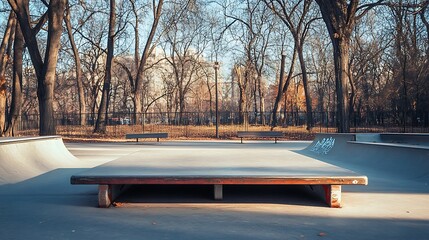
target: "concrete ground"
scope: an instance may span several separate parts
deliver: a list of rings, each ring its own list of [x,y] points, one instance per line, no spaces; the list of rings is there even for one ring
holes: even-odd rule
[[[429,188],[426,178],[398,178],[391,174],[371,168],[371,162],[363,161],[361,165],[351,164],[335,159],[330,162],[368,176],[369,186],[343,186],[343,208],[339,209],[328,208],[324,202],[309,194],[303,187],[255,186],[241,186],[225,187],[223,202],[211,200],[211,189],[199,186],[151,186],[134,188],[117,201],[122,203],[117,207],[106,209],[97,208],[97,186],[77,185],[70,185],[70,176],[97,165],[140,150],[154,151],[161,153],[166,150],[189,149],[190,153],[197,154],[212,149],[246,152],[246,149],[259,149],[263,151],[282,151],[286,149],[299,152],[311,142],[280,142],[274,145],[271,141],[257,142],[248,141],[245,145],[226,141],[213,142],[176,142],[170,141],[158,143],[122,143],[88,144],[70,143],[65,146],[82,161],[81,168],[61,168],[15,184],[0,185],[0,239],[429,239]]]

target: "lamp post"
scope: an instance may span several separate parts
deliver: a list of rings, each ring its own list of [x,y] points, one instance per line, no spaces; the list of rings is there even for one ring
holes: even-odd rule
[[[219,66],[219,62],[215,61],[214,63],[215,77],[215,108],[216,126],[216,138],[219,138],[219,120],[218,103],[218,87],[217,78]]]

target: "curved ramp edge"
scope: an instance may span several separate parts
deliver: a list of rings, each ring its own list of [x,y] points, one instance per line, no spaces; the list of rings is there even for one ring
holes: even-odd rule
[[[32,137],[4,138],[0,139],[0,185],[19,182],[45,173],[58,168],[68,168],[75,167],[79,161],[76,157],[71,154],[65,146],[61,137],[59,136],[48,136],[44,137]]]
[[[416,180],[425,182],[429,180],[429,149],[424,147],[408,147],[403,144],[386,144],[383,140],[385,134],[352,134],[334,134],[317,134],[313,142],[306,148],[302,152],[306,155],[347,168],[358,171],[363,174],[370,172],[380,176],[387,175],[402,179]],[[405,134],[404,137],[409,143],[410,134]],[[400,134],[394,136],[398,138]]]

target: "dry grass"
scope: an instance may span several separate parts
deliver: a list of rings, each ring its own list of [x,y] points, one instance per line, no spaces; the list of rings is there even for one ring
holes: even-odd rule
[[[215,136],[216,131],[215,126],[199,125],[185,125],[181,126],[153,124],[148,124],[144,125],[120,125],[108,126],[105,134],[101,134],[93,133],[93,126],[57,126],[57,134],[62,136],[65,141],[70,142],[126,142],[125,134],[130,133],[157,132],[168,132],[170,140],[203,140],[216,139]],[[273,130],[283,132],[284,136],[281,140],[313,140],[316,133],[335,133],[337,128],[315,127],[311,131],[307,131],[304,126],[290,126],[288,127],[278,127]],[[269,126],[253,125],[221,125],[219,128],[219,135],[220,139],[228,139],[237,140],[237,131],[267,131],[271,130]],[[350,132],[357,132],[361,133],[376,132],[428,132],[428,128],[412,128],[408,127],[404,129],[400,127],[385,127],[373,126],[362,128],[352,128]],[[18,136],[38,136],[38,129],[30,130],[20,131]]]
[[[108,126],[105,134],[93,133],[93,126],[57,126],[57,134],[62,136],[65,141],[70,142],[118,142],[127,141],[124,136],[128,133],[157,132],[167,132],[169,135],[169,139],[176,140],[202,140],[215,139],[216,130],[215,126],[194,126],[190,125],[184,126],[162,125],[145,125],[144,127],[140,125],[117,125],[113,126]],[[270,131],[270,126],[257,126],[251,125],[247,126],[237,125],[223,125],[219,127],[219,139],[238,139],[236,136],[237,131]],[[310,132],[305,129],[305,127],[294,127],[278,127],[273,130],[284,132],[284,137],[280,140],[311,140],[315,137],[315,132]],[[20,131],[20,136],[27,135],[34,136],[38,134],[37,130]]]

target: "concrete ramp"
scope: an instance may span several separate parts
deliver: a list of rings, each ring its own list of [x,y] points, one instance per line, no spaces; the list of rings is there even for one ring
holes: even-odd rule
[[[64,144],[61,137],[57,136],[48,136],[44,137],[30,137],[8,138],[0,138],[0,185],[14,183],[22,181],[39,175],[58,168],[67,168],[75,166],[79,160],[70,153]]]
[[[427,182],[429,178],[429,134],[318,134],[313,142],[307,148],[303,150],[303,153],[324,161],[329,162],[353,169],[357,169],[364,174],[368,172],[374,172],[380,176],[387,175],[399,178]]]

